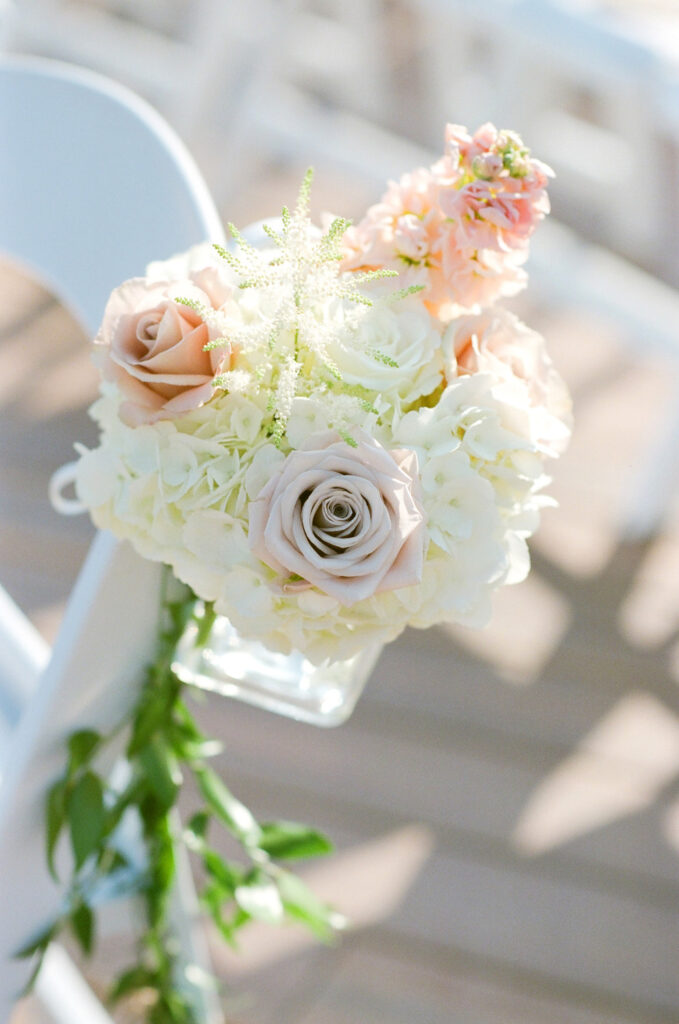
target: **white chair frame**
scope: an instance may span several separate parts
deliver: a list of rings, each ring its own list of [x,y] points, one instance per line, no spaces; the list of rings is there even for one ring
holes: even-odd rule
[[[0,137],[13,142],[0,148],[0,249],[21,262],[62,298],[93,334],[110,290],[126,278],[142,272],[150,259],[170,256],[204,240],[223,241],[222,224],[201,176],[179,140],[155,112],[127,90],[93,73],[48,61],[9,58],[0,62]],[[13,954],[46,926],[60,908],[63,895],[47,873],[44,852],[44,798],[51,781],[62,769],[64,741],[73,730],[88,727],[106,731],[133,703],[143,668],[153,653],[159,605],[161,566],[141,559],[129,546],[102,532],[96,538],[70,599],[52,655],[6,594],[0,594],[0,682],[10,717],[19,718],[0,764],[0,875],[3,891],[0,913],[0,1020],[6,1020],[31,968]],[[94,1001],[61,950],[50,952],[38,992],[58,1020],[75,1024],[101,1024],[111,1018]],[[192,894],[183,873],[176,907],[187,925],[180,941],[191,958],[203,956],[191,934]],[[193,993],[203,1022],[214,1024],[222,1018],[214,995]],[[62,846],[58,856],[68,861],[68,851]],[[64,971],[71,973],[67,990]]]

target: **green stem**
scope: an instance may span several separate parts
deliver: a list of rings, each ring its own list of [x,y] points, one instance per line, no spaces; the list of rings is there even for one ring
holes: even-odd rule
[[[205,602],[203,606],[203,615],[198,621],[198,628],[195,641],[195,646],[199,648],[206,646],[210,636],[217,614],[214,607],[214,602]]]

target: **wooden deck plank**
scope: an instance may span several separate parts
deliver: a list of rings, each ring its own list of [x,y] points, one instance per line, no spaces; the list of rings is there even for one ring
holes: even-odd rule
[[[676,894],[659,891],[653,901],[646,890],[639,891],[628,878],[624,887],[610,888],[597,877],[547,866],[541,870],[517,857],[506,845],[475,840],[467,833],[442,835],[424,812],[418,817],[390,815],[373,806],[359,808],[357,797],[335,801],[331,796],[291,790],[286,768],[279,769],[280,786],[274,790],[271,782],[248,783],[231,770],[227,774],[231,788],[265,816],[276,813],[317,823],[334,837],[340,850],[336,873],[327,879],[322,869],[313,870],[314,885],[354,921],[365,912],[352,895],[371,883],[378,921],[407,940],[435,943],[441,951],[457,949],[478,958],[489,957],[519,971],[531,971],[605,995],[645,1005],[648,1011],[679,1010],[677,955],[679,928]],[[411,831],[414,822],[430,836],[431,852]],[[412,874],[405,874],[399,883],[398,865],[413,856]],[[391,877],[393,888],[383,878],[383,873]],[[260,797],[270,791],[267,803]]]
[[[206,725],[224,737],[228,752],[223,768],[266,782],[280,773],[288,785],[297,787],[320,800],[341,799],[367,811],[380,810],[411,820],[430,822],[452,837],[467,834],[478,842],[499,843],[514,855],[510,838],[533,791],[560,759],[545,759],[536,749],[532,764],[526,763],[531,750],[519,749],[517,757],[498,735],[491,754],[488,733],[480,744],[474,735],[460,737],[461,730],[446,731],[438,720],[425,719],[419,733],[409,719],[383,716],[384,729],[375,729],[372,709],[360,705],[353,720],[337,733],[318,732],[292,722],[282,722],[242,707],[221,708],[211,703],[204,717]],[[545,856],[534,861],[531,871],[559,871],[586,879],[589,865],[597,876],[609,868],[613,877],[623,874],[623,885],[630,885],[636,876],[641,889],[650,889],[660,881],[659,892],[674,894],[679,904],[677,854],[662,837],[657,808],[650,794],[648,810],[610,824],[558,849],[556,858]]]
[[[445,973],[409,962],[401,962],[360,946],[342,964],[318,999],[298,1020],[298,1024],[353,1024],[360,1021],[376,1024],[440,1024],[444,1021],[453,1021],[457,1024],[546,1024],[622,1024],[622,1017],[576,1007],[572,1004],[523,993],[494,981],[451,970]]]

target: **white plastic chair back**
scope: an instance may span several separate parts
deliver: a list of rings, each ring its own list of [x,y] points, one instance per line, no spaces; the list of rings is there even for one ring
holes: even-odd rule
[[[92,331],[97,329],[109,291],[124,279],[140,273],[151,259],[162,259],[206,239],[219,241],[222,235],[218,214],[197,168],[179,140],[155,111],[128,90],[91,72],[48,61],[6,58],[0,65],[0,248],[38,274]]]
[[[0,65],[0,250],[22,261],[67,302],[91,332],[97,327],[109,291],[124,279],[142,272],[148,261],[169,256],[203,240],[224,240],[217,211],[191,158],[160,117],[129,92],[90,72],[40,60],[1,60]],[[133,701],[143,666],[152,654],[158,613],[160,566],[144,560],[108,534],[98,534],[74,590],[52,656],[10,740],[0,787],[0,1021],[6,1021],[28,974],[28,964],[14,960],[12,954],[48,924],[60,907],[61,893],[50,879],[45,865],[43,811],[46,788],[61,769],[65,738],[78,728],[110,729]],[[12,697],[30,688],[37,661],[17,637],[15,609],[0,619],[0,649],[12,638],[16,657],[9,684]],[[27,678],[23,687],[19,680],[23,648]]]

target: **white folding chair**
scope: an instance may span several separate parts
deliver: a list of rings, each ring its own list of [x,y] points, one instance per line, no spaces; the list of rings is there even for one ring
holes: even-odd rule
[[[35,59],[0,60],[0,249],[23,264],[64,300],[91,333],[96,329],[109,291],[126,278],[142,272],[149,260],[167,257],[205,239],[223,241],[223,227],[202,178],[180,142],[151,108],[121,87],[85,70]],[[30,969],[12,955],[47,924],[60,908],[61,893],[49,877],[44,859],[43,808],[46,789],[60,770],[64,741],[72,730],[83,728],[105,729],[115,723],[133,701],[143,666],[152,655],[159,603],[160,566],[142,559],[128,546],[103,533],[97,536],[74,590],[49,663],[45,646],[6,595],[0,595],[0,689],[10,718],[18,719],[0,756],[0,1021],[5,1021]],[[47,1003],[53,1002],[55,1019],[73,1024],[96,1024],[107,1017],[102,1009],[98,1017],[74,973],[66,992],[63,985],[66,962],[57,955],[49,961],[40,992]],[[200,1009],[205,1022],[219,1020],[218,1006],[205,995]]]

